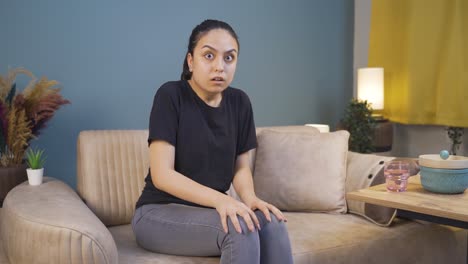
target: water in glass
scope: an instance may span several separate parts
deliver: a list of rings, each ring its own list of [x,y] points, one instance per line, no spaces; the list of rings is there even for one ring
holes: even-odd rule
[[[384,172],[386,183],[387,190],[391,192],[401,192],[406,191],[409,174],[409,163],[402,161],[392,161],[385,165]]]

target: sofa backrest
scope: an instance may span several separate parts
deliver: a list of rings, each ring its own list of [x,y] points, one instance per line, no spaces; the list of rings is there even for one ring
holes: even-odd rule
[[[77,189],[78,193],[88,206],[106,226],[125,224],[129,223],[134,211],[135,203],[139,196],[144,185],[144,177],[146,176],[149,165],[148,148],[147,142],[148,134],[148,130],[97,130],[95,131],[83,131],[79,134],[77,144]]]
[[[95,130],[93,131],[82,131],[79,135],[77,145],[77,191],[88,206],[106,226],[120,225],[130,223],[135,208],[135,204],[144,186],[144,179],[148,173],[149,163],[149,151],[147,143],[148,130]],[[283,126],[281,127],[269,127],[267,128],[285,131],[298,131],[305,130],[309,132],[314,131],[319,132],[314,127],[298,126]],[[254,169],[255,153],[253,150],[251,158],[251,168]],[[235,191],[231,188],[228,193],[236,197]],[[268,127],[257,128],[257,136],[262,130]]]

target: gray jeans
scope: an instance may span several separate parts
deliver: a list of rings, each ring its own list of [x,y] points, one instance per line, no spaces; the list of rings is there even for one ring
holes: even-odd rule
[[[255,213],[260,222],[261,230],[249,231],[242,217],[238,217],[242,230],[241,234],[237,233],[229,218],[228,223],[228,234],[224,233],[219,215],[215,209],[190,206],[178,204],[147,204],[137,209],[132,220],[132,226],[138,244],[145,249],[155,252],[175,255],[194,256],[221,256],[221,264],[254,264],[258,263],[271,264],[279,263],[284,264],[293,263],[290,243],[286,227],[284,222],[279,222],[271,212],[271,222],[267,221],[263,213],[257,210]]]

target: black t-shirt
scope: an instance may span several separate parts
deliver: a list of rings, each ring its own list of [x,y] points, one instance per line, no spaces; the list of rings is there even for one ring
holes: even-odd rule
[[[224,193],[228,190],[233,179],[237,155],[257,147],[256,135],[252,109],[250,101],[246,93],[238,89],[229,87],[223,91],[220,107],[212,107],[206,104],[192,89],[186,80],[181,81],[167,82],[159,88],[155,96],[150,117],[148,144],[157,139],[166,141],[175,147],[175,170],[201,184]],[[136,205],[137,208],[145,204],[158,203],[178,203],[192,205],[196,204],[180,199],[156,188],[153,183],[149,172],[145,179],[146,184]]]

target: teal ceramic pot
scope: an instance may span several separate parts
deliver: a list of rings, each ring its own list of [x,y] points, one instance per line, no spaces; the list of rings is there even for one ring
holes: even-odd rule
[[[452,194],[463,193],[468,187],[468,169],[437,169],[428,167],[420,166],[421,184],[427,190],[433,192],[445,194]]]

